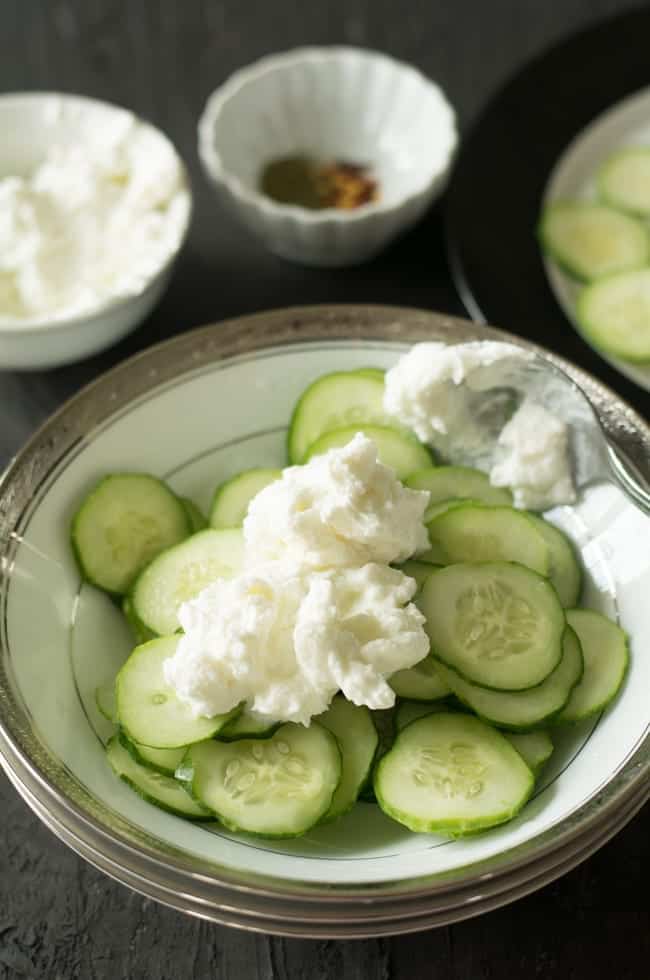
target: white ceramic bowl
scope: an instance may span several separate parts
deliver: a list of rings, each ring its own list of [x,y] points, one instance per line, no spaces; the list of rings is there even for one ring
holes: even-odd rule
[[[83,359],[115,343],[135,328],[156,304],[168,284],[174,262],[186,238],[191,214],[191,196],[184,167],[180,161],[186,185],[187,197],[186,213],[174,250],[150,278],[127,295],[122,294],[87,311],[67,317],[38,318],[23,319],[14,323],[0,323],[0,369],[29,369],[48,368]],[[45,93],[17,93],[0,96],[0,178],[11,175],[27,176],[39,166],[51,145],[73,143],[84,135],[113,124],[118,117],[131,114],[126,110],[107,103],[83,97],[49,92]],[[153,140],[161,141],[177,155],[168,138],[153,126],[145,124]]]
[[[391,308],[339,306],[284,310],[247,317],[184,334],[136,356],[88,386],[46,423],[8,468],[0,484],[0,703],[0,764],[34,811],[64,840],[95,865],[144,894],[202,917],[262,931],[289,935],[355,937],[412,931],[461,919],[508,902],[558,876],[591,853],[628,820],[650,793],[650,604],[650,522],[613,486],[592,486],[574,506],[557,508],[550,516],[572,537],[586,571],[582,602],[619,619],[630,636],[631,662],[625,685],[611,709],[574,727],[553,729],[555,749],[528,804],[514,820],[486,833],[453,841],[440,835],[414,834],[385,816],[375,805],[361,802],[339,821],[316,827],[298,839],[273,840],[237,835],[216,824],[191,824],[148,804],[112,775],[101,747],[115,729],[97,710],[94,689],[112,678],[134,643],[115,603],[80,579],[68,542],[70,520],[82,497],[99,476],[114,470],[145,470],[166,478],[174,490],[207,508],[215,485],[246,466],[282,466],[291,408],[304,387],[325,372],[372,366],[387,368],[413,342],[426,339],[452,343],[486,338],[533,346],[512,336],[435,314]],[[548,355],[584,389],[607,424],[610,437],[638,461],[649,453],[650,429],[635,413],[597,381],[561,359]]]
[[[439,87],[414,68],[379,53],[347,47],[304,48],[263,59],[236,73],[209,97],[199,124],[199,154],[209,179],[250,230],[274,253],[301,263],[319,266],[342,266],[363,261],[382,249],[392,238],[415,222],[444,188],[457,142],[454,112]],[[316,211],[276,203],[257,190],[262,168],[272,160],[299,153],[321,160],[355,161],[370,167],[380,184],[381,199],[348,212],[332,208]]]

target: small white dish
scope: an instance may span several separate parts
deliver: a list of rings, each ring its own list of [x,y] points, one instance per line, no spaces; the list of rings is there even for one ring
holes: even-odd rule
[[[199,154],[209,180],[246,225],[272,251],[293,261],[316,266],[342,266],[362,262],[381,250],[392,238],[415,222],[443,190],[457,143],[455,114],[439,87],[414,68],[380,53],[348,47],[309,47],[267,57],[235,73],[209,97],[199,124]],[[257,186],[264,166],[276,159],[299,154],[326,162],[334,160],[358,163],[368,167],[380,186],[380,200],[349,211],[330,208],[314,211],[293,205],[279,204],[262,193]]]
[[[551,173],[543,195],[543,206],[562,200],[572,199],[591,200],[596,197],[595,177],[599,167],[609,155],[625,147],[639,145],[650,146],[650,89],[644,89],[613,106],[590,123],[568,146]],[[576,302],[581,285],[565,273],[555,262],[545,257],[544,264],[546,275],[555,298],[574,327],[581,333],[576,314]],[[650,392],[650,366],[630,363],[595,348],[600,356],[620,372]],[[589,338],[583,335],[586,342],[593,346]]]
[[[135,328],[158,302],[168,283],[175,260],[186,238],[191,214],[191,196],[184,165],[165,134],[145,122],[146,132],[153,148],[160,141],[179,161],[185,186],[180,210],[181,220],[173,250],[145,281],[135,285],[131,293],[118,295],[85,311],[73,314],[0,322],[0,369],[36,369],[51,368],[87,357],[115,343]],[[0,96],[0,176],[29,176],[42,163],[50,147],[73,145],[81,140],[85,133],[94,134],[120,120],[134,118],[127,110],[104,102],[80,96],[46,92],[40,93],[14,93]]]

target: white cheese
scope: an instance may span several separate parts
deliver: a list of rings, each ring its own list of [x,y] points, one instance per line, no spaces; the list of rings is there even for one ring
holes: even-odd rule
[[[428,534],[422,520],[429,498],[428,492],[414,491],[404,487],[391,469],[379,462],[375,443],[359,433],[345,446],[311,459],[307,464],[286,469],[281,479],[267,486],[251,502],[244,524],[246,567],[254,567],[261,562],[286,560],[307,568],[324,569],[339,566],[363,565],[368,562],[401,562],[416,552],[429,548]]]
[[[179,246],[189,216],[190,198],[179,160],[171,145],[153,129],[126,112],[116,113],[113,124],[85,128],[74,145],[52,146],[43,162],[30,177],[8,176],[0,181],[0,323],[16,325],[35,319],[53,320],[85,313],[141,291]]]
[[[526,399],[503,429],[497,443],[495,461],[490,472],[490,480],[493,486],[512,487],[515,506],[534,510],[545,509],[558,504],[572,503],[576,498],[569,465],[568,435],[566,425],[540,405]]]
[[[533,355],[513,345],[487,341],[452,345],[437,343],[418,343],[387,372],[384,405],[386,411],[414,430],[421,440],[429,443],[450,462],[477,467],[489,473],[493,485],[511,487],[516,506],[543,509],[562,503],[574,502],[575,494],[571,473],[567,426],[561,419],[527,397],[525,371],[518,381],[517,368]],[[520,403],[513,415],[513,391],[517,392]]]
[[[429,642],[423,627],[424,617],[410,601],[416,589],[415,582],[397,570],[381,564],[366,564],[360,567],[315,571],[274,561],[229,580],[218,580],[180,608],[179,618],[184,631],[174,656],[165,663],[165,677],[194,714],[209,716],[229,710],[243,701],[261,718],[308,723],[312,716],[324,711],[338,690],[355,703],[377,709],[392,706],[396,697],[385,679],[396,671],[412,666],[428,654]]]

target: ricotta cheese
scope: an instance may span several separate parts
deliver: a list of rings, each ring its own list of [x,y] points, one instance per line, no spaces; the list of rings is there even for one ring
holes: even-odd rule
[[[165,663],[165,678],[195,715],[209,716],[228,711],[244,700],[258,717],[309,724],[311,717],[325,710],[338,689],[355,704],[376,708],[390,707],[396,698],[386,679],[397,670],[412,666],[428,654],[429,642],[423,627],[424,617],[410,601],[416,589],[415,581],[387,565],[369,563],[362,566],[317,571],[282,562],[272,562],[250,570],[230,580],[218,580],[180,608],[179,619],[184,630],[174,656]]]
[[[569,466],[568,434],[566,425],[540,405],[530,400],[525,400],[503,429],[497,442],[495,461],[490,472],[490,480],[493,486],[512,487],[515,506],[533,510],[546,509],[557,504],[572,503],[576,497]]]
[[[428,492],[410,490],[401,484],[393,470],[379,462],[374,442],[358,432],[346,446],[331,450],[303,465],[285,469],[282,478],[264,488],[252,501],[243,525],[245,544],[245,563],[249,568],[268,561],[286,560],[307,568],[322,569],[378,562],[382,563],[401,562],[413,554],[429,547],[428,533],[422,521],[429,499]]]
[[[432,445],[450,462],[478,467],[489,474],[493,485],[511,487],[516,506],[543,509],[562,503],[574,502],[575,494],[571,472],[567,426],[561,419],[527,396],[525,371],[518,380],[518,368],[533,356],[514,345],[488,341],[453,345],[434,343],[418,343],[387,372],[384,405],[386,412],[414,430],[420,439]]]
[[[85,129],[74,145],[52,146],[43,162],[30,177],[10,176],[0,180],[0,323],[15,325],[36,318],[58,319],[84,313],[141,291],[178,247],[189,218],[190,198],[179,160],[172,147],[159,133],[127,112],[115,114],[113,125]]]

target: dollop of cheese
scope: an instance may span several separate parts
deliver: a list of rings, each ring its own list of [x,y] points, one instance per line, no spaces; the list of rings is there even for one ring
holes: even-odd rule
[[[307,568],[322,569],[365,564],[369,562],[398,563],[429,546],[428,534],[422,520],[429,498],[428,492],[410,490],[401,484],[393,470],[379,462],[374,442],[358,432],[346,446],[331,450],[301,466],[290,467],[284,471],[281,479],[265,487],[252,501],[244,522],[245,562],[249,568],[268,561],[286,560]]]
[[[530,400],[525,400],[502,430],[497,443],[495,461],[490,472],[490,481],[495,486],[512,487],[515,506],[534,510],[545,509],[555,505],[574,502],[576,496],[569,465],[568,433],[566,425],[540,405]]]
[[[396,698],[386,679],[395,671],[412,666],[426,656],[430,643],[423,629],[424,617],[410,601],[416,589],[415,581],[394,568],[375,563],[318,571],[284,562],[270,562],[228,580],[218,580],[180,608],[179,618],[184,631],[173,657],[165,663],[165,678],[195,715],[210,716],[228,711],[244,700],[259,717],[308,724],[311,717],[325,710],[338,689],[355,704],[376,708],[390,707]]]
[[[526,372],[519,369],[533,355],[514,345],[490,340],[453,345],[432,342],[414,345],[386,374],[384,409],[402,424],[411,427],[422,441],[429,443],[450,462],[479,468],[489,474],[492,485],[512,488],[515,506],[541,510],[576,500],[572,477],[568,429],[564,421],[530,397],[526,385]]]

